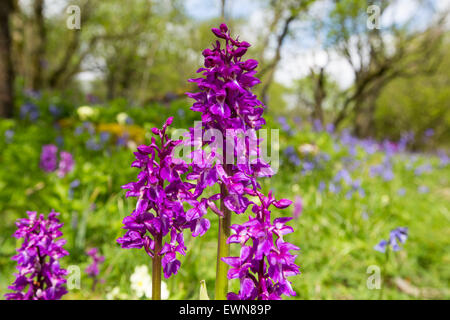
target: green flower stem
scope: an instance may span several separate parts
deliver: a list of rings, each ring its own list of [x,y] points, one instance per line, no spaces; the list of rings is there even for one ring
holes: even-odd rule
[[[382,280],[382,284],[379,297],[379,300],[383,300],[384,288],[387,283],[387,279],[388,277],[387,273],[389,258],[389,250],[390,252],[389,246],[387,246],[385,254],[384,268],[383,273]]]
[[[152,300],[161,300],[161,257],[159,254],[160,250],[161,252],[162,244],[162,235],[160,234],[159,233],[155,240],[155,247],[153,260],[152,273]]]
[[[226,242],[230,235],[231,213],[226,207],[223,200],[227,196],[227,191],[224,185],[222,183],[221,188],[222,199],[221,202],[221,210],[224,214],[223,217],[219,217],[218,247],[217,252],[216,274],[215,293],[215,300],[225,300],[228,290],[228,280],[227,275],[228,269],[228,265],[221,260],[222,257],[229,257],[229,246]]]

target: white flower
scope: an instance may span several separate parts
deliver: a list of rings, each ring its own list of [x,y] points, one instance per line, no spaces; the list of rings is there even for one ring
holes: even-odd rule
[[[148,269],[146,265],[136,266],[134,273],[131,275],[130,280],[131,284],[131,288],[139,299],[145,295],[147,298],[151,298],[152,288],[152,280],[148,272]]]
[[[138,298],[140,298],[144,296],[149,299],[152,298],[152,280],[150,275],[148,271],[148,267],[146,265],[136,266],[134,273],[130,276],[131,288],[135,293]],[[163,280],[161,283],[161,299],[166,301],[169,297],[169,293],[167,285]]]
[[[84,121],[90,118],[91,118],[97,114],[97,110],[89,106],[82,106],[77,109],[77,113],[79,117],[82,121]]]
[[[117,114],[116,119],[118,123],[122,125],[126,124],[127,118],[128,120],[128,115],[124,112],[120,112],[122,113]]]
[[[298,150],[303,154],[316,154],[318,151],[318,147],[315,145],[310,144],[306,143],[299,146]]]
[[[113,289],[106,294],[106,299],[109,300],[123,299],[127,299],[128,297],[125,293],[121,293],[119,287],[114,287]]]
[[[137,147],[137,145],[135,141],[131,140],[130,139],[127,143],[127,147],[132,150],[135,150]]]
[[[163,300],[167,300],[169,297],[169,293],[167,285],[163,280],[161,283],[161,299]]]

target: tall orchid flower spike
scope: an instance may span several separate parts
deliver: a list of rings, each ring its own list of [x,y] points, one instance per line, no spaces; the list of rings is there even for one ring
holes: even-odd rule
[[[15,226],[19,227],[13,236],[18,239],[22,238],[24,240],[16,255],[12,259],[17,261],[17,267],[18,273],[15,274],[16,278],[13,284],[7,288],[15,292],[5,294],[6,299],[11,300],[59,300],[67,291],[65,287],[67,271],[60,267],[59,259],[70,254],[62,247],[66,242],[64,238],[59,239],[63,234],[60,230],[62,225],[57,217],[59,213],[53,211],[48,214],[48,218],[45,218],[43,214],[38,214],[35,212],[27,212],[29,219],[19,219]]]
[[[213,28],[212,32],[218,39],[212,48],[203,50],[204,66],[196,71],[203,76],[188,80],[197,84],[199,92],[186,94],[195,101],[190,110],[201,112],[202,125],[190,129],[190,141],[196,148],[191,157],[208,161],[193,161],[192,172],[186,178],[193,181],[196,185],[195,197],[199,199],[206,188],[216,184],[220,185],[220,194],[212,198],[206,199],[206,204],[219,215],[219,227],[215,299],[226,299],[228,290],[227,263],[240,270],[237,274],[245,274],[248,268],[247,259],[261,263],[283,250],[283,259],[289,259],[283,264],[295,271],[290,272],[272,267],[270,274],[265,269],[259,272],[261,280],[254,279],[255,292],[249,293],[251,276],[243,276],[241,280],[242,294],[236,296],[228,295],[229,298],[272,298],[279,297],[281,293],[293,294],[286,277],[299,270],[294,267],[293,259],[286,252],[298,247],[286,245],[282,238],[284,232],[276,229],[282,222],[278,221],[271,225],[268,207],[272,204],[280,209],[288,206],[291,201],[283,199],[277,202],[270,194],[267,198],[259,191],[261,187],[256,179],[262,177],[271,177],[274,173],[269,164],[262,159],[261,141],[256,133],[265,123],[263,116],[264,106],[252,92],[252,88],[260,82],[255,76],[258,62],[252,59],[244,60],[244,56],[251,44],[232,37],[228,27],[222,23],[219,28]],[[232,213],[243,214],[250,208],[258,215],[251,219],[251,224],[258,225],[258,233],[252,237],[255,248],[265,242],[265,249],[257,251],[245,245],[249,225],[231,227],[237,232],[238,236],[230,234]],[[243,245],[240,260],[229,258],[229,244],[236,241]],[[199,144],[197,140],[199,130],[202,138],[212,131],[221,133],[210,140],[205,139]],[[273,234],[281,240],[270,245]],[[252,198],[259,197],[261,204],[256,204]],[[198,211],[206,211],[204,204]],[[220,199],[220,208],[214,203]],[[211,149],[210,154],[206,152],[207,146]],[[244,268],[236,267],[242,263]],[[274,263],[279,260],[272,258]],[[203,198],[199,203],[205,203]]]
[[[137,197],[136,208],[131,214],[123,219],[124,228],[128,231],[116,241],[124,248],[144,248],[148,255],[153,258],[153,272],[152,298],[158,301],[161,297],[161,265],[163,269],[165,278],[178,273],[180,262],[177,258],[177,253],[185,256],[185,248],[183,233],[184,229],[190,229],[193,236],[203,235],[210,226],[210,221],[202,216],[206,213],[198,207],[186,212],[183,206],[183,202],[195,203],[191,190],[195,185],[182,181],[181,176],[189,171],[189,167],[185,162],[172,156],[174,149],[182,140],[170,140],[166,132],[167,127],[171,125],[173,118],[169,117],[161,129],[153,128],[151,132],[159,138],[159,144],[153,136],[150,145],[140,145],[134,153],[136,159],[131,165],[142,170],[138,175],[138,181],[126,184],[122,188],[127,189],[126,197]],[[196,214],[190,214],[197,209]]]

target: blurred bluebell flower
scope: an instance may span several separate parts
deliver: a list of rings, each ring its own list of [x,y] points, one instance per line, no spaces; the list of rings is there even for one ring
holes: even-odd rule
[[[111,135],[110,133],[106,131],[102,131],[101,133],[100,131],[100,141],[101,143],[105,143],[109,140]]]
[[[26,89],[23,91],[26,96],[30,98],[39,99],[41,96],[41,92],[38,90]]]
[[[69,199],[73,199],[74,191],[74,189],[78,188],[80,185],[80,180],[78,179],[76,179],[72,181],[69,186],[69,193],[68,197]]]
[[[77,136],[81,135],[84,131],[84,127],[80,125],[76,127],[74,133]]]
[[[424,132],[424,136],[427,138],[429,138],[433,136],[434,136],[435,131],[433,130],[435,129],[430,128],[428,129]]]
[[[339,152],[341,150],[341,146],[338,144],[334,142],[333,143],[333,151],[335,152]]]
[[[362,187],[362,183],[361,179],[357,179],[352,182],[352,188],[354,191],[358,191],[361,195],[361,191],[360,193],[361,189],[364,194],[364,191]]]
[[[87,102],[89,102],[89,104],[96,104],[100,101],[99,98],[92,94],[87,94],[86,97]]]
[[[370,155],[375,153],[379,148],[377,143],[376,143],[371,139],[366,139],[361,142],[361,146],[365,151],[367,153]]]
[[[314,119],[313,122],[313,126],[315,131],[318,132],[322,131],[323,129],[322,123],[320,119]]]
[[[348,170],[351,172],[355,171],[357,169],[361,166],[362,162],[360,160],[356,160],[352,159],[350,162],[349,167],[348,165]]]
[[[64,143],[64,139],[63,136],[59,135],[55,138],[56,143],[60,148],[63,147]]]
[[[341,134],[340,139],[342,144],[345,145],[354,145],[357,143],[357,139],[353,137],[348,129],[344,129]]]
[[[284,131],[289,135],[294,135],[294,132],[291,127],[288,123],[286,118],[284,116],[280,116],[279,118],[278,116],[278,121],[281,125],[283,131]]]
[[[4,136],[5,134],[5,139],[6,143],[11,143],[15,133],[14,132],[12,129],[9,129],[5,131]]]
[[[381,176],[384,181],[390,181],[394,178],[394,174],[392,170],[392,166],[389,160],[391,158],[387,157],[386,157],[382,164],[375,165],[370,167],[370,176],[373,177],[377,176]]]
[[[62,113],[60,108],[57,106],[52,104],[50,105],[49,106],[49,111],[51,115],[55,118],[56,118],[60,117]]]
[[[385,240],[381,240],[374,248],[376,250],[380,252],[384,253],[388,247],[389,246],[391,247],[393,251],[397,251],[401,250],[399,243],[403,245],[406,241],[408,237],[408,228],[404,227],[397,227],[390,232],[389,241]]]
[[[349,201],[353,196],[353,194],[357,192],[361,197],[363,197],[365,196],[365,192],[361,185],[362,184],[360,179],[358,179],[351,182],[351,189],[346,193],[346,197]]]
[[[391,156],[399,151],[399,147],[398,144],[389,140],[385,139],[382,144],[382,147],[387,156]]]
[[[357,155],[357,150],[355,146],[356,145],[350,145],[348,148],[349,154],[354,157]]]
[[[96,141],[97,140],[93,137],[86,141],[86,145],[87,149],[91,150],[96,151],[100,150],[102,147],[102,145]]]
[[[418,187],[418,192],[422,194],[428,193],[429,192],[429,188],[427,187],[428,186],[422,185]]]
[[[352,181],[352,179],[349,173],[346,169],[341,169],[335,176],[333,180],[334,182],[345,181],[345,182],[347,185],[351,185]]]
[[[320,181],[319,186],[318,188],[319,192],[323,192],[324,191],[326,187],[326,183],[324,181]]]
[[[335,185],[334,183],[329,183],[329,191],[334,194],[334,193],[338,193],[340,191],[340,187]]]
[[[438,155],[440,159],[440,167],[444,167],[448,165],[449,162],[450,164],[450,159],[449,157],[444,150],[439,150],[438,153]]]
[[[37,120],[39,118],[40,114],[38,107],[35,104],[28,102],[24,104],[23,104],[20,109],[20,115],[21,119],[28,119],[33,122]]]
[[[428,163],[417,167],[414,172],[416,176],[419,176],[423,174],[424,173],[428,173],[432,171],[432,166]]]
[[[320,152],[322,153],[319,153],[318,157],[319,159],[324,161],[326,162],[330,161],[331,157],[328,153],[324,152]]]
[[[398,144],[399,148],[400,151],[404,152],[409,144],[414,141],[414,133],[411,131],[407,132],[402,134]]]
[[[87,130],[90,135],[91,135],[95,134],[95,128],[93,124],[92,123],[88,121],[84,121],[83,124],[83,128]]]
[[[375,250],[383,253],[385,252],[388,245],[388,242],[385,240],[381,240],[374,248]]]
[[[304,174],[313,170],[315,166],[313,165],[315,164],[309,161],[304,161],[303,164],[303,172]]]
[[[293,165],[298,166],[301,164],[301,161],[294,147],[293,146],[289,146],[285,148],[284,153],[284,154]]]
[[[331,134],[332,133],[334,133],[335,127],[333,123],[328,123],[326,126],[326,131]]]
[[[88,121],[84,121],[83,123],[75,128],[75,135],[80,135],[86,131],[91,135],[94,135],[95,133],[95,129],[94,125],[90,122]]]
[[[118,146],[123,147],[127,146],[127,142],[128,140],[126,136],[124,135],[121,136],[117,139],[116,144]]]
[[[134,124],[134,122],[133,118],[132,118],[129,116],[127,117],[125,123],[126,121],[126,124],[130,125]]]
[[[77,188],[80,184],[80,180],[78,179],[73,180],[70,184],[70,188],[75,189],[73,188]]]
[[[382,177],[384,181],[390,181],[394,178],[394,174],[391,168],[385,167],[382,173]]]

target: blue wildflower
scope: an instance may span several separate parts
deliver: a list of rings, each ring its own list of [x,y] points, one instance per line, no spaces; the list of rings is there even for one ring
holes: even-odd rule
[[[5,139],[6,143],[11,143],[14,135],[15,134],[13,130],[11,129],[9,129],[5,131],[4,136],[5,134]]]
[[[24,104],[23,104],[20,109],[20,115],[21,119],[27,119],[33,122],[37,120],[39,118],[40,114],[38,107],[32,103],[28,102]]]
[[[382,240],[373,248],[377,251],[384,253],[389,246],[391,247],[393,251],[397,251],[401,250],[399,243],[403,245],[406,241],[408,237],[408,228],[406,227],[398,227],[394,229],[390,232],[390,234],[389,241],[385,240]]]

